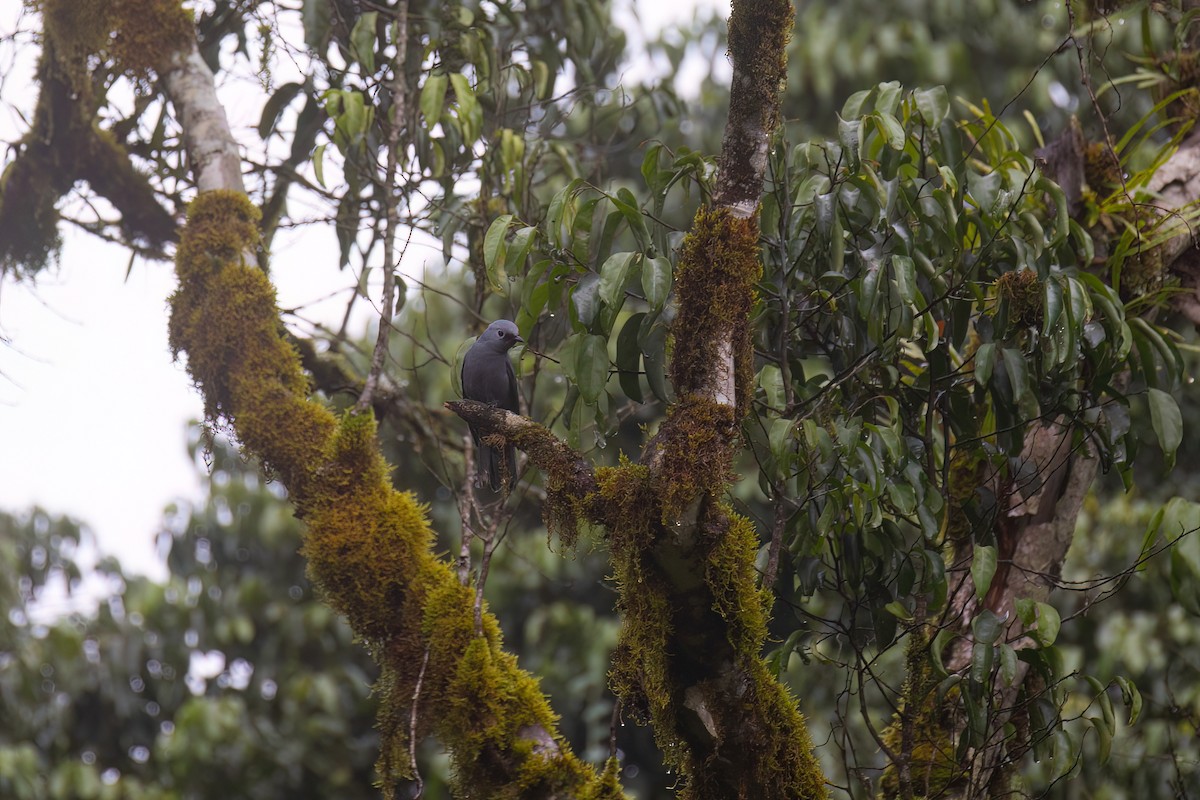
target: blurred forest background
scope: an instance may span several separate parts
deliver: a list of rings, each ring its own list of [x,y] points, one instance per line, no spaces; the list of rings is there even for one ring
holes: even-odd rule
[[[203,502],[164,508],[159,538],[170,575],[162,582],[126,574],[112,557],[83,566],[88,521],[63,518],[50,509],[8,509],[0,518],[0,791],[4,798],[375,798],[374,667],[341,620],[312,594],[298,551],[302,533],[283,495],[219,435],[197,426],[187,446],[206,489]],[[1103,139],[1103,126],[1121,133],[1149,114],[1157,101],[1144,45],[1170,47],[1172,25],[1140,7],[1069,19],[1061,2],[916,0],[798,3],[784,104],[786,146],[839,136],[839,113],[851,94],[893,80],[910,89],[945,85],[953,118],[988,108],[1027,152],[1078,120],[1089,139]],[[1056,798],[1200,798],[1200,613],[1180,562],[1200,563],[1200,544],[1185,536],[1170,550],[1146,539],[1165,503],[1200,496],[1200,439],[1187,435],[1170,465],[1149,445],[1133,466],[1129,492],[1116,470],[1100,478],[1085,503],[1055,603],[1064,622],[1055,644],[1066,680],[1079,671],[1105,687],[1119,677],[1140,690],[1138,719],[1121,716],[1109,741],[1087,722],[1088,702],[1060,709],[1070,760],[1030,760],[1025,785],[1030,796]],[[575,112],[529,125],[547,131],[547,159],[560,147],[592,182],[640,189],[648,146],[669,142],[676,169],[691,155],[696,173],[711,171],[728,105],[725,18],[705,14],[634,49],[611,19],[608,3],[579,1],[576,36],[586,39],[594,74],[575,77],[596,90]],[[607,559],[597,543],[568,550],[549,540],[541,520],[538,488],[522,483],[492,562],[485,594],[523,668],[539,675],[576,753],[596,763],[608,756],[613,702],[606,675],[619,626]],[[463,425],[441,409],[455,395],[454,350],[481,322],[466,301],[480,275],[453,258],[444,272],[408,278],[388,370],[399,396],[383,430],[384,451],[408,487],[428,504],[445,553],[459,552]],[[834,638],[792,636],[839,612],[820,592],[801,608],[784,601],[774,610],[775,664],[801,701],[835,796],[862,796],[881,759],[859,726],[857,687]],[[239,41],[217,57],[226,69],[262,75],[265,53],[289,47],[256,3],[201,2],[201,33]],[[672,797],[673,782],[647,728],[621,723],[616,732],[626,789],[643,800]],[[636,452],[642,427],[662,412],[642,385],[648,402],[597,433],[584,426],[582,445],[599,462],[615,463],[620,452]],[[302,310],[289,322],[339,355],[347,375],[364,373],[375,330],[330,331],[305,327]],[[76,591],[85,570],[99,574],[104,596],[63,618],[38,612],[44,595]],[[426,798],[446,797],[448,763],[431,742],[421,758]],[[268,75],[263,82],[265,142],[286,103],[313,90],[297,84],[284,99]],[[1200,397],[1186,376],[1175,393],[1186,432],[1200,424]],[[1193,328],[1165,316],[1158,321],[1175,327],[1187,377],[1196,372]],[[685,229],[698,198],[658,209],[666,228]],[[546,421],[563,409],[563,389],[540,393],[531,416]],[[493,5],[468,2],[444,26],[470,29]],[[771,512],[753,488],[736,493],[741,510],[762,522]],[[1129,424],[1153,440],[1151,412],[1135,403]],[[650,63],[639,83],[608,84],[631,63]],[[881,660],[879,672],[904,679],[900,648]],[[352,236],[344,245],[350,270],[366,273]],[[1166,129],[1147,139],[1144,160],[1171,135]],[[310,224],[344,223],[344,204]],[[687,63],[699,81],[672,80]],[[1169,512],[1187,521],[1195,514],[1177,503]],[[757,466],[748,456],[742,466],[752,485]],[[518,310],[493,303],[488,317]]]

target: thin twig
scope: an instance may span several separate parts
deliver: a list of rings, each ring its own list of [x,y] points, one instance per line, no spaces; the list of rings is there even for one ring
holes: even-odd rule
[[[465,586],[469,585],[471,556],[470,551],[471,542],[474,537],[473,527],[470,519],[472,511],[476,508],[476,498],[473,481],[474,465],[473,460],[474,450],[470,435],[465,435],[463,439],[463,446],[465,469],[465,478],[463,488],[464,502],[459,504],[462,531],[460,553],[457,565],[458,578],[461,585]]]
[[[428,645],[424,652],[424,656],[414,689],[410,715],[409,747],[410,765],[416,784],[416,792],[414,797],[418,799],[422,797],[424,785],[418,767],[416,756],[418,709],[419,699],[423,682],[423,678],[429,661],[430,651]]]
[[[395,239],[399,221],[398,207],[401,200],[394,187],[402,129],[406,116],[407,101],[404,68],[407,55],[408,11],[408,0],[401,0],[397,10],[396,54],[393,61],[391,78],[388,82],[392,103],[387,139],[387,153],[383,192],[386,215],[385,235],[383,240],[384,252],[384,281],[381,301],[379,326],[370,368],[361,394],[355,406],[355,413],[361,413],[371,408],[371,402],[386,360],[394,312],[395,272],[398,266],[395,255]]]

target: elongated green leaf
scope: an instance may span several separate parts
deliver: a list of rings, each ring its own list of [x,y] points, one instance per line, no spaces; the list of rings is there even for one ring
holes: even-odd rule
[[[1158,439],[1169,469],[1174,465],[1176,451],[1181,443],[1183,430],[1181,413],[1173,396],[1157,388],[1149,388],[1148,393],[1152,424]]]
[[[366,74],[372,74],[375,69],[375,56],[376,26],[379,12],[369,11],[360,15],[351,32],[350,41],[350,48],[353,59],[361,65]]]
[[[1002,642],[999,646],[1000,662],[1000,675],[1004,685],[1009,686],[1013,685],[1016,675],[1018,659],[1014,648]]]
[[[995,363],[996,353],[995,343],[989,342],[979,346],[975,358],[975,378],[978,385],[982,388],[986,388],[990,382]]]
[[[977,598],[982,600],[989,588],[997,567],[997,548],[993,546],[987,546],[975,545],[971,565],[971,573]]]
[[[591,326],[595,319],[600,307],[598,294],[600,279],[597,274],[589,272],[580,279],[571,294],[571,301],[575,319],[581,330],[585,330]]]
[[[666,339],[667,329],[665,325],[655,322],[656,315],[647,315],[643,321],[639,337],[648,384],[655,397],[664,402],[669,402],[670,394],[666,378]]]
[[[639,254],[632,252],[622,252],[614,254],[607,259],[601,267],[600,274],[599,296],[602,302],[616,310],[624,303],[624,288],[635,258]]]
[[[427,127],[433,128],[441,118],[446,93],[449,83],[449,79],[445,74],[431,73],[426,79],[420,93],[419,102],[419,108],[425,119]]]
[[[1100,765],[1106,764],[1110,757],[1113,734],[1112,729],[1107,726],[1104,720],[1093,717],[1087,717],[1097,735],[1097,760]]]
[[[524,274],[526,259],[536,239],[537,229],[531,226],[524,226],[516,231],[507,247],[507,252],[504,262],[504,269],[506,274],[510,279],[520,275]]]
[[[1037,606],[1038,612],[1038,625],[1037,630],[1033,632],[1033,638],[1037,639],[1039,644],[1047,648],[1058,638],[1058,628],[1062,627],[1062,618],[1058,614],[1058,609],[1048,603],[1039,602]]]
[[[640,329],[645,313],[640,312],[632,315],[626,320],[617,337],[616,350],[616,366],[618,370],[618,379],[623,393],[630,399],[640,403],[644,402],[639,376],[641,369],[641,349],[638,341]]]
[[[265,140],[273,133],[283,112],[292,101],[304,88],[301,83],[291,82],[278,87],[274,93],[265,103],[258,127],[258,132],[261,138]]]
[[[576,377],[582,398],[590,405],[594,405],[604,390],[608,375],[609,365],[606,340],[603,336],[589,335],[582,339],[576,358]]]
[[[320,186],[325,187],[324,175],[323,171],[324,165],[324,155],[327,144],[320,144],[314,150],[312,159],[315,178]]]
[[[643,291],[646,299],[654,308],[661,308],[666,301],[670,291],[672,280],[672,269],[670,260],[661,256],[644,260],[641,278]]]
[[[493,221],[485,235],[484,246],[484,262],[489,282],[494,290],[499,291],[501,287],[501,277],[500,273],[505,262],[507,253],[507,238],[508,228],[512,221],[512,215],[506,214],[499,217]]]

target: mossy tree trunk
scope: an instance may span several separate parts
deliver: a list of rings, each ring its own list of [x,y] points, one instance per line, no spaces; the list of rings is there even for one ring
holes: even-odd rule
[[[786,48],[794,15],[788,0],[755,1],[734,2],[729,23],[730,55],[734,69],[730,107],[712,207],[699,210],[680,253],[675,286],[678,314],[673,326],[672,382],[677,396],[656,436],[648,442],[639,463],[591,472],[578,458],[553,445],[547,432],[537,430],[513,415],[463,402],[451,406],[485,430],[505,435],[529,453],[534,464],[548,473],[547,525],[570,539],[576,514],[606,528],[621,592],[622,630],[611,676],[624,712],[651,723],[668,760],[687,781],[681,796],[692,798],[823,798],[824,778],[795,699],[780,685],[761,659],[771,598],[759,588],[754,562],[758,541],[753,525],[720,501],[731,482],[733,457],[740,442],[739,426],[753,392],[753,356],[749,328],[761,271],[758,214],[771,139],[780,120],[780,94],[786,75]]]

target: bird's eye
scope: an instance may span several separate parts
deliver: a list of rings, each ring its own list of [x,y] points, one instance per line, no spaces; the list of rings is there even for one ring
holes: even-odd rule
[[[498,337],[502,339],[507,338],[507,333],[504,331],[498,331]]]

